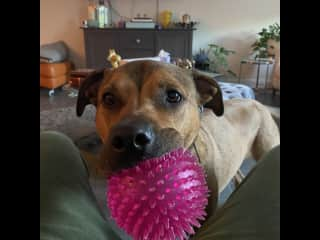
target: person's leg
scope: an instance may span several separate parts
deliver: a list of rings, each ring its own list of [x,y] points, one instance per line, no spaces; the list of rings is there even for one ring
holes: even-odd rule
[[[85,162],[81,157],[79,151],[69,138],[59,133],[53,132],[40,133],[40,240],[64,239],[73,240],[85,240],[89,239],[102,240],[106,240],[110,239],[115,240],[120,238],[112,231],[109,224],[105,219],[99,208],[93,193],[89,184],[88,173]]]
[[[209,239],[220,240],[270,240],[280,239],[280,146],[277,146],[268,153],[262,160],[258,162],[255,168],[249,174],[231,196],[217,214],[208,219],[199,230],[194,238],[198,240],[205,240]]]

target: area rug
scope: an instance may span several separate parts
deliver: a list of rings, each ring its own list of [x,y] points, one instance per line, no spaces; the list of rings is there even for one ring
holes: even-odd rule
[[[78,117],[76,113],[75,107],[68,107],[48,110],[40,111],[40,131],[50,130],[62,132],[71,138],[80,149],[93,153],[98,153],[101,148],[102,144],[100,139],[96,131],[95,124],[95,115],[96,111],[94,106],[88,105],[85,110],[82,116]],[[275,120],[280,129],[280,108],[273,107],[264,105],[269,109]]]
[[[57,131],[63,133],[72,139],[79,148],[91,152],[98,152],[101,146],[101,142],[99,137],[96,132],[95,123],[95,115],[96,111],[94,106],[88,105],[85,110],[82,116],[80,117],[77,116],[75,107],[68,107],[48,110],[40,111],[40,131],[44,131],[48,130]]]

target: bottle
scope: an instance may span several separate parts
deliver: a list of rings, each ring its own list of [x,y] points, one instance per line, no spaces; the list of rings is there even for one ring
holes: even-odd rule
[[[108,27],[112,25],[111,14],[111,5],[109,0],[107,0],[107,7],[105,4],[105,26]]]
[[[105,24],[105,11],[104,0],[99,0],[99,3],[97,7],[96,8],[96,12],[98,23],[98,27],[100,28],[104,28]]]
[[[106,26],[112,26],[112,22],[111,9],[111,5],[110,0],[107,0],[107,6],[104,7],[106,7],[105,16],[105,22]]]
[[[95,21],[96,19],[96,8],[95,4],[93,0],[89,0],[88,11],[88,20]]]
[[[97,15],[99,28],[102,28],[110,26],[110,20],[109,8],[106,7],[104,3],[104,0],[99,0],[99,5],[97,7]]]

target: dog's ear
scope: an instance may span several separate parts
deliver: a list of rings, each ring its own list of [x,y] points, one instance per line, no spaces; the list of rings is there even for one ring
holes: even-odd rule
[[[104,72],[108,70],[102,69],[90,73],[82,83],[79,90],[78,95],[76,108],[76,112],[79,117],[83,114],[85,107],[90,104],[97,105],[97,96],[100,85],[102,82],[104,78]]]
[[[222,116],[224,112],[224,108],[222,92],[220,87],[218,83],[211,77],[205,75],[195,70],[192,70],[192,75],[198,92],[200,96],[200,104],[204,106],[205,107],[212,109],[214,113],[218,116]]]

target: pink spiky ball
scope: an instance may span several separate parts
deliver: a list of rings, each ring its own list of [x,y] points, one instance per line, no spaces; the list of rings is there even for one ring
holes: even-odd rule
[[[194,227],[200,227],[199,220],[204,220],[206,215],[205,208],[208,202],[209,191],[206,183],[204,170],[199,164],[196,159],[189,151],[182,149],[177,149],[158,158],[154,158],[143,161],[136,166],[130,169],[126,169],[112,175],[108,179],[107,204],[111,212],[111,216],[115,221],[119,227],[126,231],[135,240],[181,239],[187,239],[188,235],[194,234]]]

